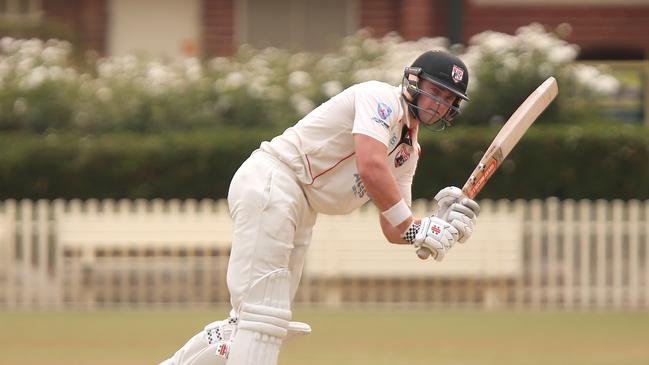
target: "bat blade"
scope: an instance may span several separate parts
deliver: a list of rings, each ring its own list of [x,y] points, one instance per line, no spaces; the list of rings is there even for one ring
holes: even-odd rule
[[[520,105],[503,126],[494,139],[463,187],[462,190],[466,196],[472,199],[481,191],[485,184],[519,141],[532,124],[556,97],[558,93],[558,86],[555,77],[549,77],[534,91],[530,94],[524,102]],[[421,247],[417,251],[417,255],[422,259],[426,259],[431,253],[429,249]]]
[[[465,184],[462,189],[465,194],[472,199],[477,195],[484,186],[487,181],[501,164],[531,125],[556,97],[558,93],[558,87],[555,77],[549,77],[522,103],[507,121],[498,133]]]

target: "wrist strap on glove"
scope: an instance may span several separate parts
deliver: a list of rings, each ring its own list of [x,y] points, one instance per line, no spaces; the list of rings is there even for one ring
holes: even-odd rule
[[[401,238],[405,239],[404,240],[410,244],[414,243],[417,232],[419,231],[420,225],[414,221],[413,221],[407,229],[401,234]]]

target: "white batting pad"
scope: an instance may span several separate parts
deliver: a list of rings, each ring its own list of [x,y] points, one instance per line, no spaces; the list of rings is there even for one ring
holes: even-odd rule
[[[276,365],[279,352],[283,340],[286,336],[291,317],[290,304],[290,271],[284,268],[273,271],[256,281],[245,295],[239,310],[239,323],[233,339],[228,361],[228,365]]]

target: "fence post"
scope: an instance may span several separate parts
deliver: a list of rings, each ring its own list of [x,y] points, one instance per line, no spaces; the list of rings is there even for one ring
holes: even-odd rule
[[[545,218],[542,213],[542,202],[539,200],[534,200],[530,202],[531,207],[530,218],[532,223],[530,231],[531,236],[530,245],[530,256],[531,256],[529,269],[531,298],[530,303],[533,308],[538,309],[541,305],[542,291],[542,252],[542,236],[544,229]]]
[[[612,286],[609,286],[611,289],[613,309],[622,309],[623,301],[623,266],[622,262],[623,258],[623,236],[625,232],[630,233],[627,228],[627,222],[624,221],[623,212],[624,214],[625,205],[623,201],[619,200],[614,200],[612,203],[612,219],[610,232],[612,232],[612,256],[608,258],[611,263],[612,273]]]
[[[7,229],[6,216],[4,213],[5,204],[0,200],[0,308],[7,305],[7,296],[9,289],[9,283],[7,280],[9,264],[11,261],[8,255],[9,248],[8,247],[8,239],[6,229]]]
[[[35,209],[36,214],[34,222],[36,226],[33,232],[35,234],[34,251],[35,257],[34,262],[34,275],[36,275],[38,306],[43,308],[51,305],[53,295],[56,290],[50,283],[49,256],[49,234],[50,230],[49,207],[49,203],[44,200],[38,200]]]
[[[606,307],[607,295],[607,235],[610,230],[608,218],[608,202],[602,199],[598,199],[595,204],[596,218],[595,226],[596,258],[596,263],[595,267],[596,273],[596,303],[598,308],[602,308]]]
[[[644,250],[645,254],[644,271],[645,276],[644,281],[644,300],[645,306],[649,306],[649,200],[644,200],[644,215],[645,219],[644,226],[645,230],[644,234],[645,238],[644,244],[645,244]]]
[[[18,283],[16,281],[16,213],[17,205],[15,200],[8,200],[4,202],[5,232],[6,257],[5,278],[5,299],[7,308],[12,309],[17,306],[17,287]]]
[[[530,229],[530,220],[527,214],[527,203],[524,199],[519,199],[514,202],[513,211],[518,213],[521,218],[520,224],[523,224],[522,234],[520,238],[520,242],[518,244],[522,246],[520,249],[521,254],[520,261],[521,268],[519,271],[520,274],[515,278],[514,304],[514,308],[519,309],[523,308],[525,304],[527,296],[526,293],[528,286],[526,279],[525,260],[525,243],[526,237]]]
[[[64,306],[66,288],[64,264],[65,266],[64,255],[64,249],[61,245],[59,231],[59,222],[62,216],[65,212],[65,201],[61,199],[58,199],[53,202],[53,214],[52,218],[54,223],[53,234],[54,239],[53,258],[53,265],[54,285],[57,290],[57,294],[55,298],[55,307],[60,308]]]
[[[21,296],[20,300],[23,308],[32,308],[36,299],[35,295],[37,282],[34,277],[33,262],[34,255],[33,250],[33,214],[34,207],[32,201],[25,199],[20,201],[20,218],[18,231],[20,232],[19,251],[21,254],[19,268],[20,279],[21,283],[20,288]]]
[[[628,204],[628,232],[629,238],[628,261],[628,281],[627,285],[628,297],[628,304],[629,308],[638,308],[639,302],[640,287],[639,282],[639,269],[640,265],[638,252],[639,246],[639,238],[641,234],[639,220],[640,222],[640,202],[637,200],[631,200]]]
[[[558,282],[559,269],[557,264],[558,260],[558,245],[559,227],[558,223],[559,219],[559,211],[560,207],[558,198],[550,198],[545,201],[547,213],[547,222],[545,231],[547,236],[546,244],[547,243],[546,273],[547,279],[547,300],[546,305],[549,307],[554,308],[558,307]]]
[[[562,273],[563,279],[562,283],[563,289],[563,308],[572,308],[574,305],[574,291],[576,290],[574,276],[574,254],[577,241],[575,239],[575,201],[570,199],[563,202],[563,219],[561,223],[562,224],[563,246],[563,258]]]
[[[584,309],[589,307],[591,304],[591,273],[593,265],[591,264],[590,255],[590,242],[592,227],[591,213],[592,205],[590,201],[584,199],[579,202],[579,262],[580,266],[579,280],[579,284],[581,288],[580,295],[580,308]]]

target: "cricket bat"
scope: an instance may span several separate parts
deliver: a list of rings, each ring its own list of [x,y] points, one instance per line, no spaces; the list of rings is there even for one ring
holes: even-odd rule
[[[462,188],[463,193],[472,200],[481,190],[492,175],[505,159],[531,125],[555,98],[558,93],[558,87],[555,77],[549,77],[531,94],[527,98],[517,109],[502,127]],[[417,251],[417,255],[422,259],[426,259],[432,253],[426,248],[422,247]]]

